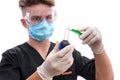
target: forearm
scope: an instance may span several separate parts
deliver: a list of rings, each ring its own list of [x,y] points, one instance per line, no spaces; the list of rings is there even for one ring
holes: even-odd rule
[[[43,80],[41,78],[36,71],[31,75],[31,76],[26,79],[27,80]]]
[[[114,76],[112,68],[112,66],[108,57],[105,51],[105,50],[101,53],[103,54],[94,54],[95,58],[95,62],[96,72],[96,80],[114,80]]]

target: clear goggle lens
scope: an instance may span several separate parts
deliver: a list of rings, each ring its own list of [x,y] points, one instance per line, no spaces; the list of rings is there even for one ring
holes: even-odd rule
[[[25,17],[23,18],[27,19],[28,22],[33,24],[37,24],[43,21],[44,20],[48,21],[49,22],[53,22],[55,19],[56,15],[56,11],[54,10],[46,10],[48,11],[43,11],[31,12],[27,12]]]

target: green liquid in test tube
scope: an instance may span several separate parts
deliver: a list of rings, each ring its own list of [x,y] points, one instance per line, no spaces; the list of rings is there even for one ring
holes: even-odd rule
[[[69,30],[79,35],[81,35],[83,33],[79,31],[74,29],[71,29]]]

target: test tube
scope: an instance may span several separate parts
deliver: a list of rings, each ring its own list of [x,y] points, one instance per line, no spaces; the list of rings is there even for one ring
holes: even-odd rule
[[[79,35],[81,35],[83,33],[75,29],[71,29],[69,30]]]
[[[65,29],[65,32],[63,40],[60,42],[59,49],[61,50],[62,49],[66,46],[70,44],[68,41],[69,35],[69,26],[68,29]]]
[[[69,36],[69,26],[68,29],[65,29],[65,32],[63,40],[68,40]]]

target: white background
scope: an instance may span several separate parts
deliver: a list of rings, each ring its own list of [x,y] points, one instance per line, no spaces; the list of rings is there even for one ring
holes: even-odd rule
[[[56,4],[57,14],[58,16],[55,22],[55,31],[52,37],[51,36],[51,41],[62,40],[63,38],[64,33],[64,29],[68,27],[68,26],[76,28],[86,26],[96,26],[101,32],[103,39],[104,46],[109,57],[111,61],[113,67],[115,79],[113,80],[120,80],[120,62],[119,64],[120,58],[119,59],[120,49],[120,40],[119,36],[120,32],[119,28],[120,26],[120,1],[118,0],[56,0]],[[28,37],[27,36],[27,30],[24,28],[22,26],[20,22],[21,14],[20,10],[18,6],[18,0],[1,0],[0,3],[0,58],[1,60],[1,56],[4,51],[15,46],[24,42],[27,41]],[[88,46],[87,45],[83,45],[81,44],[81,40],[79,40],[78,36],[72,33],[70,33],[70,35],[69,40],[71,44],[75,45],[76,49],[81,50],[79,51],[83,53],[81,54],[84,55],[90,58],[94,57],[93,56]]]

